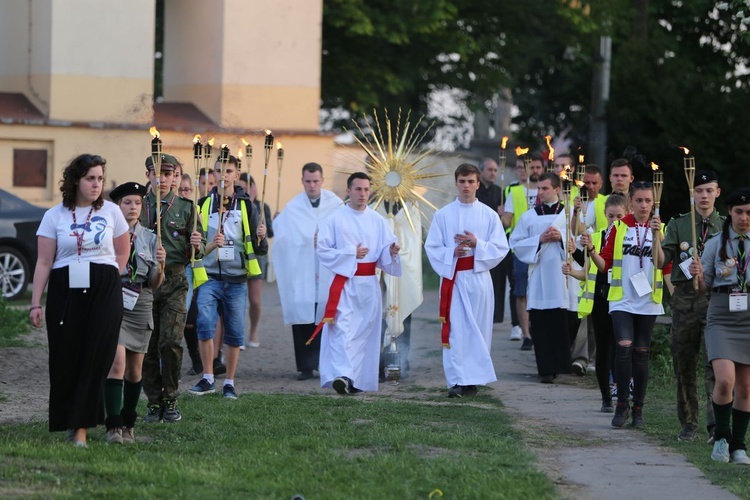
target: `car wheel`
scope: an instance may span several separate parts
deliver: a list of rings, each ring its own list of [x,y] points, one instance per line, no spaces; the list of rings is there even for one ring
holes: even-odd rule
[[[7,300],[12,300],[23,294],[27,287],[29,282],[29,270],[25,259],[21,252],[14,248],[5,246],[0,246],[0,294]]]

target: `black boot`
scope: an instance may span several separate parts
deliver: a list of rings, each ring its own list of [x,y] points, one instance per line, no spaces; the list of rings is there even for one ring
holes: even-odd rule
[[[633,407],[632,416],[632,427],[637,428],[642,428],[646,423],[644,419],[642,414],[643,404],[641,403],[634,403]]]
[[[611,425],[614,427],[622,427],[626,424],[629,414],[629,404],[626,400],[625,402],[618,402],[615,410],[615,414],[612,420]]]

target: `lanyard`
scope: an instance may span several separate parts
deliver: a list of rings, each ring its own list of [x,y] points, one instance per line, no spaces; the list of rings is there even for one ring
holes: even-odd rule
[[[156,228],[156,221],[151,222],[150,211],[150,203],[146,203],[147,221],[152,230]],[[178,195],[174,195],[172,199],[169,203],[165,210],[162,210],[161,214],[162,218],[168,213]],[[167,200],[161,199],[162,203],[163,203]]]
[[[137,270],[136,251],[134,243],[135,241],[135,233],[132,232],[130,242],[131,248],[131,252],[130,257],[127,263],[127,267],[126,271],[130,277],[130,282],[135,284],[135,279],[137,275]]]
[[[638,253],[639,259],[640,268],[643,269],[643,257],[645,245],[647,241],[649,228],[644,225],[644,238],[641,244],[639,228],[642,226],[637,223],[634,227],[636,233]]]
[[[80,260],[82,253],[84,236],[86,229],[89,225],[94,208],[92,205],[80,233],[77,232],[77,222],[76,218],[75,207],[72,209],[73,229],[73,234],[77,240],[77,254]]]

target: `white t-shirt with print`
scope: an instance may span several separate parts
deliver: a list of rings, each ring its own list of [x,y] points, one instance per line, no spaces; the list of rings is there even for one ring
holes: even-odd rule
[[[75,207],[75,226],[73,219],[73,211],[65,207],[61,203],[49,209],[45,214],[37,231],[37,236],[42,236],[56,240],[56,251],[55,258],[52,268],[57,269],[64,267],[78,260],[78,246],[76,234],[83,232],[83,239],[80,260],[94,263],[111,265],[119,269],[116,259],[113,239],[128,232],[128,225],[119,207],[111,202],[105,200],[103,206],[98,210],[91,212],[90,222],[86,224],[91,207]]]

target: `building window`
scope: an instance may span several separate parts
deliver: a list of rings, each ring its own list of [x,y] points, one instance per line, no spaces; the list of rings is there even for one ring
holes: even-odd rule
[[[31,149],[14,149],[13,160],[13,187],[30,187],[45,188],[47,185],[47,150]]]

